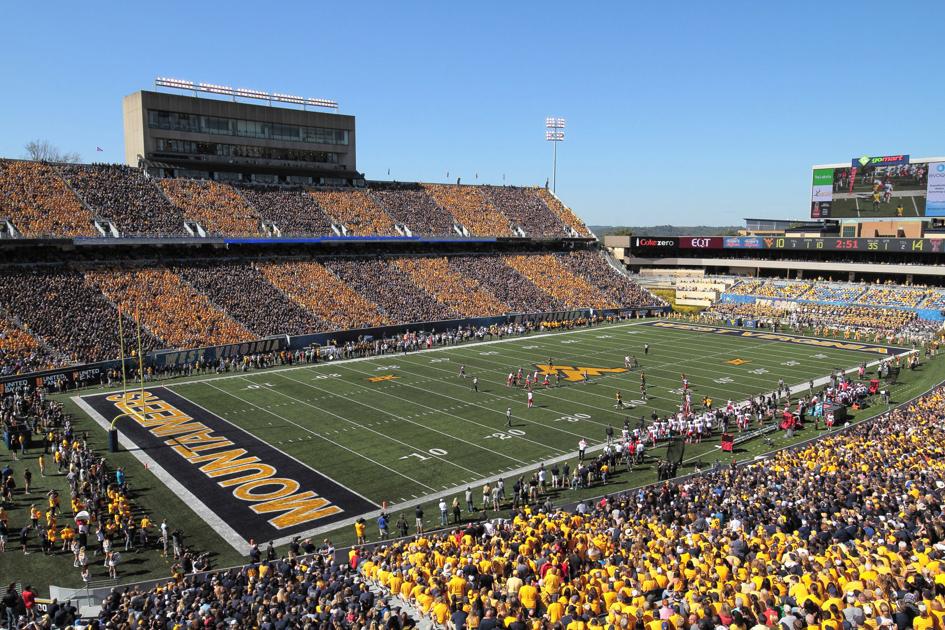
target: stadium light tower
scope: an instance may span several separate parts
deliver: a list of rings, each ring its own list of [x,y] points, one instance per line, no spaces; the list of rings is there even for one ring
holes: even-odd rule
[[[565,119],[557,117],[546,117],[546,141],[553,142],[553,168],[552,191],[556,193],[556,164],[557,144],[564,140]]]

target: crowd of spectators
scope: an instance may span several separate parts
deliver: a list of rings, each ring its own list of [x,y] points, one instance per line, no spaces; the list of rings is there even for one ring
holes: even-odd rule
[[[315,200],[307,191],[299,189],[288,190],[281,188],[244,186],[239,189],[242,194],[256,209],[263,220],[273,223],[278,229],[282,236],[329,236],[334,235],[329,217],[324,213]]]
[[[86,281],[81,273],[67,268],[48,268],[35,265],[30,267],[9,267],[0,271],[0,306],[19,319],[23,326],[70,362],[84,362],[117,358],[119,354],[117,330],[118,311],[97,287]],[[142,345],[146,352],[161,347],[162,343],[147,331],[142,330]],[[129,315],[125,312],[125,330],[134,330]]]
[[[209,235],[252,236],[261,234],[261,221],[256,211],[234,187],[211,181],[183,179],[161,179],[160,183],[165,195],[177,206],[183,210],[184,218],[198,223]]]
[[[373,303],[387,319],[394,323],[429,322],[441,320],[455,319],[460,315],[417,286],[406,273],[396,268],[390,261],[382,259],[349,259],[339,258],[322,261],[325,267],[363,297]]]
[[[401,630],[416,624],[406,611],[449,630],[579,630],[598,628],[629,630],[807,630],[935,630],[945,621],[945,391],[941,387],[912,404],[855,427],[748,464],[723,466],[677,481],[668,481],[581,503],[571,512],[546,504],[517,506],[508,516],[480,522],[455,521],[449,529],[354,547],[341,562],[330,542],[293,541],[284,557],[256,552],[244,567],[178,578],[149,589],[116,590],[104,600],[98,621],[132,628],[158,620],[161,627],[362,628]],[[467,494],[458,511],[475,511],[477,497]],[[414,533],[400,521],[392,529],[403,535]]]
[[[173,268],[173,272],[179,275],[194,288],[205,295],[221,310],[259,337],[288,334],[297,335],[324,329],[321,320],[301,306],[297,299],[291,299],[273,283],[267,271],[268,265],[259,265],[251,262],[238,261],[215,264],[208,263],[181,265]]]
[[[142,170],[122,165],[94,164],[90,165],[62,165],[58,167],[63,176],[72,188],[93,210],[97,215],[112,222],[122,236],[184,236],[183,215],[181,210],[168,201],[156,184],[146,177]]]
[[[931,341],[942,328],[943,322],[921,319],[915,311],[877,306],[846,305],[783,302],[772,304],[765,300],[753,303],[718,302],[700,314],[702,318],[714,321],[738,318],[755,320],[767,326],[777,323],[787,325],[795,329],[804,329],[818,335],[841,336],[860,340],[864,334],[869,339],[876,341],[925,343]]]
[[[89,445],[86,433],[78,431],[60,403],[49,399],[43,393],[19,390],[0,398],[0,425],[5,443],[11,444],[0,470],[0,556],[16,553],[41,558],[36,565],[59,566],[62,576],[74,571],[86,584],[98,580],[120,578],[128,573],[123,567],[131,553],[163,553],[175,574],[200,568],[199,556],[183,546],[182,531],[172,529],[165,520],[157,523],[135,503],[129,479],[121,467],[115,468]],[[40,611],[28,572],[21,575],[5,574],[5,578],[21,580],[10,584],[0,601],[0,624],[8,628],[65,628],[79,618],[75,606],[53,600]]]
[[[602,253],[586,251],[576,251],[566,254],[555,255],[560,264],[573,274],[582,277],[603,293],[612,301],[624,306],[660,306],[665,305],[665,301],[655,296],[625,275],[612,268],[603,257]]]
[[[38,162],[5,160],[0,160],[0,218],[10,219],[21,234],[26,237],[68,237],[96,235],[91,213],[67,186],[50,165]]]
[[[451,269],[446,258],[440,257],[406,257],[393,260],[393,264],[408,274],[415,284],[460,315],[467,317],[498,315],[510,312],[509,306],[503,303],[477,281]]]
[[[0,376],[16,375],[44,369],[56,363],[56,359],[44,350],[33,336],[18,327],[12,322],[4,318],[0,318]]]
[[[790,300],[805,299],[804,295],[811,290],[813,283],[801,281],[794,282],[790,281],[767,280],[748,280],[735,285],[728,292],[739,295],[748,295],[765,298]]]
[[[281,261],[262,263],[259,270],[272,286],[314,315],[313,322],[320,331],[343,330],[384,325],[390,322],[378,310],[377,306],[361,295],[319,263],[311,261]]]
[[[348,230],[350,235],[364,236],[369,235],[397,235],[394,222],[388,214],[374,202],[372,198],[365,192],[360,190],[346,191],[338,191],[315,191],[309,192],[322,209],[338,223],[343,224]]]
[[[162,340],[164,347],[190,348],[247,341],[254,337],[251,333],[211,303],[209,299],[184,282],[181,277],[164,268],[144,268],[133,270],[110,267],[87,271],[85,275],[88,281],[96,285],[112,302],[121,306],[125,314],[139,314],[143,327]]]
[[[902,307],[911,308],[919,307],[927,297],[931,296],[934,292],[930,289],[924,287],[880,286],[874,286],[869,288],[858,297],[857,302],[866,305]]]
[[[485,236],[510,236],[512,233],[509,221],[482,193],[480,187],[465,185],[455,185],[423,184],[425,190],[435,201],[439,205],[452,214],[472,235]]]
[[[749,279],[740,281],[730,287],[727,292],[736,295],[756,295],[758,290],[768,281],[760,279]]]
[[[396,593],[438,625],[458,628],[603,628],[647,630],[689,629],[868,630],[941,627],[945,612],[945,532],[943,505],[945,487],[944,392],[941,388],[907,408],[801,448],[782,451],[757,463],[720,468],[676,483],[667,482],[579,505],[574,512],[520,509],[511,519],[457,527],[444,534],[424,535],[352,553],[362,574],[387,592]]]
[[[532,188],[483,186],[483,193],[512,223],[521,227],[528,237],[558,237],[566,235],[563,226],[559,219],[547,206]]]
[[[798,325],[810,328],[836,328],[867,331],[889,337],[902,335],[902,329],[908,324],[918,319],[917,313],[913,311],[875,306],[805,304],[792,313],[791,317]],[[941,322],[933,323],[936,328],[941,326]]]
[[[590,232],[584,223],[569,207],[565,205],[553,194],[545,188],[537,188],[536,191],[538,195],[547,206],[564,224],[570,226],[579,236],[589,236]]]
[[[939,289],[931,289],[929,297],[922,303],[921,307],[925,309],[945,310],[945,290]]]
[[[419,185],[415,185],[410,188],[401,189],[388,187],[372,189],[370,193],[396,222],[406,225],[413,235],[458,236],[453,228],[454,219],[434,202]]]
[[[198,347],[230,343],[281,334],[299,334],[518,312],[541,312],[586,307],[648,306],[659,302],[647,292],[609,267],[598,253],[517,256],[465,255],[442,257],[277,259],[261,262],[248,260],[184,261],[119,267],[111,265],[69,267],[65,265],[12,266],[0,274],[0,306],[17,324],[0,342],[0,372],[7,374],[71,364],[118,358],[118,313],[121,308],[127,338],[135,337],[135,313],[141,313],[143,350]]]
[[[542,290],[551,295],[561,302],[568,305],[580,304],[586,307],[591,307],[600,309],[617,308],[618,303],[610,299],[598,288],[591,285],[585,278],[572,273],[560,263],[557,257],[551,254],[527,255],[507,256],[502,259]]]
[[[477,281],[480,285],[486,287],[500,301],[510,306],[512,312],[521,313],[550,312],[564,309],[564,304],[539,288],[519,272],[505,263],[500,256],[490,255],[450,256],[449,261],[450,267],[462,275]]]
[[[141,169],[116,164],[66,165],[52,166],[38,162],[0,160],[0,210],[11,217],[23,235],[97,236],[92,220],[98,217],[111,221],[122,236],[186,236],[185,221],[197,222],[210,235],[246,236],[262,234],[262,220],[274,223],[283,235],[332,235],[331,221],[345,225],[353,235],[396,235],[395,221],[405,225],[417,235],[455,235],[454,222],[461,223],[474,235],[511,236],[513,226],[520,226],[529,237],[566,236],[566,225],[581,235],[590,234],[582,221],[547,190],[540,188],[379,183],[366,190],[307,190],[248,185],[233,186],[222,182],[185,179],[159,179],[154,181]]]
[[[864,289],[861,285],[853,284],[833,284],[817,281],[811,288],[802,298],[806,300],[829,302],[837,302],[848,303],[856,301]]]
[[[814,281],[800,281],[765,279],[748,279],[736,283],[727,292],[736,295],[746,295],[772,299],[832,302],[878,306],[909,308],[937,308],[945,306],[945,292],[939,289],[926,287],[891,285],[868,285],[860,283],[831,283],[820,280]]]

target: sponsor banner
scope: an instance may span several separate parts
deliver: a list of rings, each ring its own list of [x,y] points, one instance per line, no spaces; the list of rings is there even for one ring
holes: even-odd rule
[[[0,378],[0,395],[20,391],[26,391],[31,392],[38,388],[46,388],[51,391],[59,391],[99,383],[102,375],[108,368],[103,365],[88,365],[34,373],[27,375],[17,375]]]
[[[825,339],[786,334],[744,330],[703,325],[663,321],[645,322],[640,325],[713,334],[787,343],[823,348],[830,348],[871,353],[883,356],[890,356],[905,353],[911,351],[905,348],[839,340]]]
[[[832,201],[812,201],[810,216],[815,219],[822,218],[829,218],[831,215]]]
[[[181,367],[194,364],[198,359],[204,364],[213,365],[226,358],[279,351],[287,348],[289,344],[286,335],[247,342],[187,350],[162,351],[154,353],[151,363],[158,367]]]
[[[729,249],[759,249],[763,248],[763,242],[761,238],[757,237],[724,237],[723,242],[723,247]]]
[[[145,452],[165,474],[169,474],[203,505],[191,505],[209,524],[224,523],[247,544],[249,539],[278,540],[372,510],[376,505],[262,440],[164,387],[151,387],[139,392],[91,395],[80,399],[107,421],[117,418],[116,428]],[[205,510],[212,512],[214,518],[206,518]]]
[[[675,237],[655,237],[641,236],[632,238],[631,247],[632,250],[665,249],[676,249],[679,245],[679,238]]]
[[[812,202],[829,202],[833,199],[834,169],[828,168],[826,169],[814,169],[813,173],[812,190]]]
[[[723,237],[691,237],[685,236],[683,237],[679,237],[679,249],[721,249],[723,245]]]
[[[945,162],[933,162],[928,164],[927,198],[926,199],[926,216],[933,216],[938,217],[945,216]]]
[[[901,155],[881,156],[874,157],[872,156],[864,156],[852,158],[851,163],[851,167],[856,168],[905,165],[909,163],[909,154]]]

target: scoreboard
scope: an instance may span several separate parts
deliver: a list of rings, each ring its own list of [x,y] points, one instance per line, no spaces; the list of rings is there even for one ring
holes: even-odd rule
[[[760,237],[756,236],[710,237],[682,237],[634,237],[631,242],[631,249],[634,255],[645,256],[649,254],[664,256],[679,250],[698,250],[711,251],[726,250],[811,251],[830,251],[940,253],[945,252],[945,239],[901,238],[884,237],[872,238],[802,237]]]
[[[943,239],[917,239],[884,237],[870,238],[788,237],[724,237],[723,242],[723,249],[753,249],[776,250],[825,251],[895,252],[915,252],[940,253],[945,251]]]

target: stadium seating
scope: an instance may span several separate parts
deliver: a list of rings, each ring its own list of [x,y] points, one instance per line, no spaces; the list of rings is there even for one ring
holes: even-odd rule
[[[307,191],[259,187],[243,187],[239,189],[242,194],[255,208],[262,219],[275,225],[282,236],[329,236],[334,235],[331,225],[331,219],[326,215]]]
[[[266,271],[267,266],[241,262],[214,265],[207,263],[173,267],[173,271],[194,288],[208,297],[212,303],[257,336],[261,337],[285,334],[297,335],[324,329],[323,321],[291,299],[272,282]]]
[[[481,285],[489,288],[490,292],[500,301],[510,306],[512,312],[521,313],[549,312],[563,309],[564,305],[555,298],[540,289],[522,274],[505,263],[500,256],[458,256],[449,258],[450,267],[461,274],[477,281]]]
[[[921,306],[926,309],[941,310],[945,309],[945,291],[932,288],[934,289],[930,289],[930,296],[923,302]]]
[[[12,322],[4,318],[0,318],[0,376],[20,374],[41,370],[56,364],[56,360],[47,353],[33,336],[18,327]]]
[[[508,219],[483,195],[480,187],[464,185],[448,185],[424,184],[427,193],[435,200],[437,204],[451,213],[471,234],[479,236],[510,236],[512,232]]]
[[[768,281],[760,279],[747,279],[739,282],[729,289],[729,293],[736,295],[755,295],[757,291]]]
[[[394,223],[390,216],[371,199],[364,191],[357,191],[314,191],[310,193],[315,199],[321,208],[338,223],[342,224],[348,229],[349,234],[361,236],[372,235],[397,235]]]
[[[496,315],[510,312],[509,306],[501,302],[478,282],[452,270],[446,258],[400,258],[393,261],[395,266],[408,274],[414,283],[436,299],[464,317]]]
[[[142,264],[138,269],[111,265],[83,273],[59,264],[32,269],[14,268],[0,275],[0,307],[43,342],[43,350],[55,365],[117,358],[117,305],[123,309],[127,334],[132,331],[135,309],[141,309],[145,350],[169,347],[198,347],[284,334],[291,335],[384,325],[525,312],[544,312],[591,306],[598,308],[657,305],[660,301],[610,267],[599,253],[575,253],[564,255],[518,256],[513,260],[493,255],[458,255],[443,257],[273,259],[261,262],[246,259]],[[23,364],[0,362],[0,369],[19,370]]]
[[[651,294],[640,286],[611,267],[604,258],[602,253],[594,253],[586,251],[577,251],[564,255],[556,255],[557,260],[572,274],[583,277],[615,303],[628,306],[652,305],[657,306],[663,305],[664,301]]]
[[[498,209],[516,225],[522,228],[528,237],[560,237],[565,235],[563,225],[556,215],[549,209],[533,189],[512,187],[482,186],[483,193],[492,203]]]
[[[920,319],[916,311],[888,307],[841,304],[800,303],[796,305],[781,302],[777,307],[763,303],[742,304],[722,301],[713,305],[701,314],[703,318],[711,320],[722,320],[736,317],[756,319],[763,321],[779,320],[794,327],[810,328],[819,334],[834,334],[852,332],[868,333],[877,338],[922,343],[929,342],[942,326],[942,322]]]
[[[714,628],[936,628],[945,612],[937,585],[943,581],[945,549],[940,497],[945,454],[940,426],[926,420],[945,412],[945,393],[940,389],[910,407],[881,420],[794,450],[780,451],[767,460],[695,477],[680,484],[652,486],[584,505],[575,513],[526,511],[499,525],[472,526],[358,553],[360,573],[387,592],[396,592],[437,624],[450,615],[452,599],[471,602],[470,617],[497,617],[501,626],[531,621],[541,627],[580,625],[633,629]]]
[[[945,390],[941,388],[879,419],[749,464],[719,468],[675,484],[658,484],[580,504],[574,512],[521,509],[509,517],[349,551],[348,563],[336,563],[327,547],[312,556],[282,559],[172,581],[148,589],[116,590],[103,601],[99,621],[132,626],[143,612],[168,624],[186,622],[196,627],[284,624],[294,627],[317,627],[320,620],[338,630],[366,627],[391,628],[392,607],[402,602],[437,628],[608,628],[629,630],[798,629],[848,630],[889,628],[931,630],[940,627],[945,614],[940,586],[945,582],[945,529],[941,496],[945,466],[945,441],[937,418],[945,414]],[[300,551],[320,551],[308,542]],[[379,589],[379,597],[365,592],[370,588]],[[355,570],[368,585],[353,578]]]
[[[587,227],[574,213],[570,208],[566,206],[553,194],[545,188],[537,188],[536,191],[538,195],[551,211],[558,217],[560,221],[574,230],[577,235],[582,236],[589,236],[590,232]]]
[[[317,262],[299,261],[280,261],[260,264],[260,271],[269,283],[315,316],[310,332],[315,329],[323,331],[351,329],[384,325],[391,322],[379,312],[377,307],[363,297]]]
[[[400,188],[392,186],[372,187],[370,194],[387,212],[397,222],[406,225],[414,235],[458,236],[453,228],[454,219],[434,202],[419,185],[410,185],[410,188]]]
[[[209,235],[254,236],[262,233],[260,217],[235,188],[217,182],[181,179],[162,179],[159,184],[167,197],[182,210],[186,219],[197,222]]]
[[[359,260],[345,259],[332,259],[324,262],[325,267],[358,293],[376,305],[380,311],[390,322],[397,323],[428,322],[458,318],[459,314],[433,297],[413,283],[408,275],[388,261],[380,259]]]
[[[910,308],[918,307],[926,297],[933,293],[927,288],[909,287],[871,287],[858,297],[857,303],[868,305],[909,307]]]
[[[138,169],[125,166],[124,165],[63,165],[58,168],[74,191],[90,206],[97,216],[112,222],[122,236],[179,236],[185,234],[182,211],[168,201],[159,188]]]
[[[96,286],[86,282],[81,273],[70,269],[34,267],[28,268],[9,268],[0,273],[0,306],[10,314],[18,318],[26,328],[60,354],[64,355],[67,362],[85,362],[118,358],[119,352],[117,328],[118,311]],[[147,351],[162,347],[162,343],[147,331],[143,330],[143,348]],[[134,330],[133,324],[125,313],[125,330]]]
[[[98,287],[107,298],[121,307],[126,314],[138,313],[143,324],[151,333],[162,340],[164,346],[186,348],[232,343],[249,340],[254,337],[250,332],[212,304],[206,296],[197,292],[174,273],[160,268],[152,268],[135,270],[109,268],[85,272],[85,278]]]
[[[9,219],[24,237],[71,237],[96,235],[91,212],[86,208],[49,165],[39,162],[0,160],[0,220]]]
[[[830,284],[822,282],[816,282],[809,291],[801,296],[804,300],[831,302],[841,302],[846,303],[855,301],[864,290],[863,285],[849,284]]]
[[[749,295],[772,299],[796,300],[803,297],[812,287],[812,283],[797,281],[799,282],[754,279],[743,281],[731,288],[728,292],[739,295]]]
[[[581,276],[574,275],[564,267],[554,255],[534,255],[530,256],[505,256],[504,261],[541,289],[565,304],[582,304],[599,309],[616,308],[620,305],[605,296],[599,288],[593,286]]]

